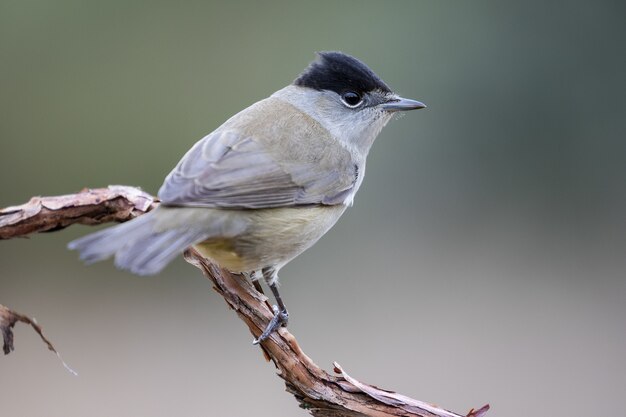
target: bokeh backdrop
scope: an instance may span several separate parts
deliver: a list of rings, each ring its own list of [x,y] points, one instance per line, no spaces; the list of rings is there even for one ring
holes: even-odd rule
[[[353,207],[326,237],[282,271],[282,290],[291,314],[290,328],[312,359],[329,369],[335,359],[356,378],[461,412],[490,402],[493,416],[560,415],[613,415],[623,411],[626,382],[626,31],[624,1],[368,1],[262,2],[70,1],[0,0],[0,207],[21,203],[35,195],[53,195],[112,184],[138,185],[155,194],[165,175],[192,144],[236,112],[291,82],[319,50],[342,50],[363,60],[400,94],[426,102],[429,108],[393,121],[382,133],[371,151],[366,178]],[[0,303],[35,316],[79,377],[69,375],[29,328],[16,327],[16,352],[0,359],[0,414],[14,417],[51,416],[305,416],[252,344],[250,334],[196,269],[178,260],[159,276],[143,279],[115,269],[110,261],[85,267],[65,243],[94,229],[75,226],[64,231],[0,243]]]

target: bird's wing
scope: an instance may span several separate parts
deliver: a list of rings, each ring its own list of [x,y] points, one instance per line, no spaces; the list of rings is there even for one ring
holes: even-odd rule
[[[356,166],[348,162],[351,158],[347,152],[343,155],[330,157],[322,155],[315,156],[294,150],[293,145],[291,150],[279,148],[276,143],[262,142],[254,137],[227,130],[218,130],[208,135],[193,146],[166,179],[158,194],[163,204],[202,207],[265,208],[315,204],[333,205],[342,203],[351,192],[358,174]],[[335,167],[338,161],[349,171]]]

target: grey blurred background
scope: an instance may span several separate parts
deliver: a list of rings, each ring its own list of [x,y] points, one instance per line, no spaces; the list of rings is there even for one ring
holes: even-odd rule
[[[112,184],[138,185],[153,194],[186,149],[234,113],[291,82],[319,50],[342,50],[361,58],[400,94],[426,102],[429,107],[389,124],[370,153],[366,178],[354,206],[325,238],[282,271],[282,290],[291,314],[290,328],[310,357],[330,371],[334,359],[356,378],[464,413],[489,401],[493,416],[560,415],[611,415],[623,408],[626,385],[626,53],[626,7],[624,1],[333,1],[295,2],[0,1],[0,207],[21,203],[34,195],[53,195]],[[94,229],[75,227],[64,231],[0,243],[0,303],[36,317],[79,377],[70,376],[28,327],[16,327],[16,352],[0,359],[0,414],[10,416],[305,416],[251,342],[252,336],[194,268],[178,260],[158,277],[141,278],[116,270],[109,261],[86,268],[64,245]]]

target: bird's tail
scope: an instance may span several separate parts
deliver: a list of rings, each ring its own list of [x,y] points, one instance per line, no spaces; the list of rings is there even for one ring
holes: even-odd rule
[[[187,248],[208,238],[211,233],[209,229],[186,227],[177,227],[169,229],[157,228],[158,216],[162,210],[160,208],[125,223],[105,229],[70,242],[68,246],[70,250],[79,250],[80,258],[89,264],[115,256],[115,265],[119,268],[127,270],[139,275],[152,275],[158,273],[170,262]]]

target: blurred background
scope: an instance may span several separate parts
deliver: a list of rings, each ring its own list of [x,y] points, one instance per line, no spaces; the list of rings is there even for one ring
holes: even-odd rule
[[[154,194],[169,171],[192,144],[236,112],[291,82],[319,50],[342,50],[363,60],[400,94],[426,102],[429,108],[391,122],[370,152],[367,176],[352,208],[320,242],[281,271],[282,290],[291,314],[290,329],[313,360],[330,371],[335,360],[356,378],[462,413],[490,402],[493,416],[528,416],[529,409],[544,415],[610,415],[623,408],[626,383],[626,31],[624,1],[330,1],[300,2],[0,1],[0,207],[22,203],[34,195],[56,195],[111,184],[137,185]],[[78,377],[70,376],[27,326],[16,326],[16,352],[0,359],[0,414],[10,416],[306,416],[252,343],[252,336],[196,269],[179,259],[158,276],[144,279],[116,270],[110,261],[87,267],[65,248],[68,242],[95,229],[77,226],[60,232],[0,243],[0,303],[36,317]]]

